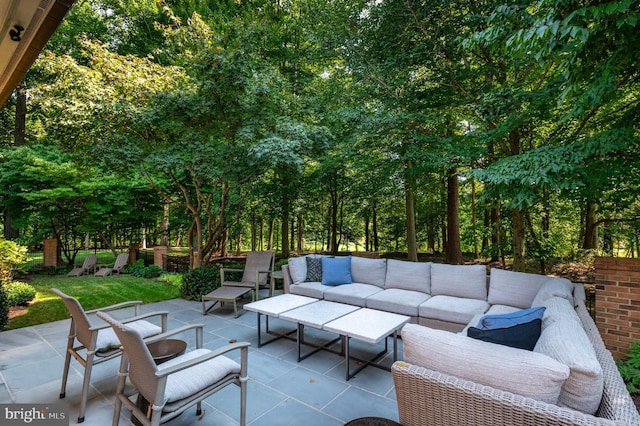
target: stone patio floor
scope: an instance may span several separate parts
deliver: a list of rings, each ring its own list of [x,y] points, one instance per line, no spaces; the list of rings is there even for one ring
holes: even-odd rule
[[[213,308],[206,317],[201,314],[201,302],[174,299],[142,306],[143,312],[164,310],[169,312],[169,329],[192,323],[204,323],[204,347],[211,349],[221,347],[233,340],[250,342],[248,395],[247,400],[247,424],[252,426],[285,425],[323,426],[340,425],[360,417],[383,417],[398,421],[397,406],[391,372],[368,366],[351,380],[345,381],[344,357],[323,350],[298,363],[295,341],[281,339],[258,349],[256,312],[244,312],[238,319],[234,318],[231,304]],[[65,350],[70,319],[0,333],[0,404],[15,403],[68,403],[69,424],[76,424],[82,380],[83,368],[76,360],[72,359],[65,400],[59,397]],[[92,426],[112,425],[114,395],[119,358],[94,366],[84,424]],[[194,407],[165,425],[171,426],[196,425],[239,425],[239,388],[232,385],[206,399],[203,404],[204,416],[199,420]],[[352,340],[351,354],[363,358],[372,356],[383,348],[383,342],[376,346]],[[321,342],[333,339],[335,335],[307,328],[304,339]],[[272,331],[292,330],[295,324],[271,318],[269,324]],[[120,426],[129,424],[130,413],[123,409],[120,414]],[[387,366],[392,364],[392,355],[388,353],[381,363]],[[402,359],[402,345],[400,341],[398,359]],[[195,334],[191,331],[187,341]]]

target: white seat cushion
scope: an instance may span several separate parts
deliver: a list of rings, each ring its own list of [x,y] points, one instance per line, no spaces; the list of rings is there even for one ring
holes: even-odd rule
[[[238,363],[224,356],[219,356],[212,359],[175,373],[168,376],[165,391],[166,402],[169,403],[183,399],[219,381],[231,373],[239,374],[241,367]],[[166,362],[157,367],[159,371],[180,363],[211,352],[209,349],[197,349]]]
[[[471,319],[477,314],[486,312],[489,308],[489,304],[483,300],[471,299],[439,295],[430,298],[420,305],[418,311],[420,317],[433,319],[467,325]]]
[[[324,297],[324,292],[329,289],[334,288],[330,286],[323,285],[319,282],[302,282],[302,283],[289,286],[289,293],[293,294],[321,299],[325,298]]]
[[[364,307],[366,306],[366,299],[371,296],[384,290],[380,287],[370,284],[354,283],[331,287],[324,291],[324,298],[325,300],[349,304]]]
[[[375,294],[367,298],[366,303],[368,308],[417,317],[419,305],[426,301],[430,297],[427,293],[395,288],[391,288]]]

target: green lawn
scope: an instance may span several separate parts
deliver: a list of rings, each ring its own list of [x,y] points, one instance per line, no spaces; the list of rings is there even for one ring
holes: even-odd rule
[[[133,300],[140,300],[144,303],[150,303],[179,297],[179,284],[165,276],[157,279],[138,278],[127,274],[97,278],[93,276],[76,277],[39,275],[32,275],[25,281],[34,286],[37,292],[36,297],[26,309],[18,316],[11,319],[7,329],[15,329],[68,318],[68,312],[59,297],[51,292],[50,288],[57,288],[63,292],[78,299],[85,310],[93,309],[121,302]]]

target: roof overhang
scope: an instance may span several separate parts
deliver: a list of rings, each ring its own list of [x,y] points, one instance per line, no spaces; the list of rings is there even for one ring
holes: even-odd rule
[[[2,109],[14,90],[22,80],[75,1],[76,0],[1,0],[0,5],[0,109]],[[10,32],[15,30],[16,25],[23,28],[20,34],[19,41],[13,41]]]

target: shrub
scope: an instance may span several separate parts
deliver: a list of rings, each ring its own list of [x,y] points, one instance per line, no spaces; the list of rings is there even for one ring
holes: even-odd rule
[[[4,329],[7,324],[9,320],[9,307],[8,298],[4,289],[4,285],[0,281],[0,330]]]
[[[189,270],[188,272],[183,275],[182,284],[180,291],[182,297],[188,300],[201,300],[201,296],[210,292],[220,286],[220,272],[218,268],[212,267],[203,267]]]
[[[5,285],[5,291],[8,301],[9,307],[18,306],[26,306],[29,302],[35,298],[36,294],[36,289],[29,284],[17,281],[13,281]]]
[[[134,264],[127,266],[127,272],[136,277],[145,278],[156,278],[162,275],[164,271],[157,265],[153,265],[145,266],[143,259],[138,259]]]
[[[15,273],[19,271],[19,267],[27,262],[27,251],[26,247],[21,246],[12,241],[6,240],[4,238],[0,238],[0,282],[7,283],[11,281]]]
[[[627,360],[623,361],[618,361],[617,366],[629,392],[635,394],[640,394],[640,341],[637,341],[631,344],[629,354]]]

